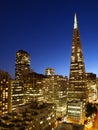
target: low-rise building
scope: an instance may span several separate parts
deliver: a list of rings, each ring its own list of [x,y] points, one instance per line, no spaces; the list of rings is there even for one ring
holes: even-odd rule
[[[50,103],[36,102],[32,102],[32,103],[17,107],[16,112],[10,113],[7,114],[0,118],[0,130],[51,130],[54,126],[56,119],[55,105]]]
[[[56,129],[57,130],[84,130],[84,125],[76,124],[63,122],[63,123],[59,125]]]

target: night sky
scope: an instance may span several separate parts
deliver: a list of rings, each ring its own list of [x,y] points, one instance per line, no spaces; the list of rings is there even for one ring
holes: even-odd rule
[[[14,76],[15,68],[15,55],[18,50],[22,49],[26,51],[30,54],[31,63],[31,67],[35,72],[44,74],[45,72],[45,68],[50,67],[54,68],[56,74],[69,76],[71,51],[72,41],[74,18],[74,14],[76,11],[78,21],[78,25],[79,29],[83,52],[84,56],[85,66],[86,72],[92,72],[97,74],[98,77],[98,0],[1,0],[0,3],[0,69],[4,70],[10,73],[12,77]]]

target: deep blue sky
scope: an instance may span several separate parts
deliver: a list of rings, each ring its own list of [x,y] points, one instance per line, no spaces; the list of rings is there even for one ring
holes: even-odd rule
[[[71,49],[72,43],[73,27],[73,23],[74,13],[76,12],[77,13],[79,32],[80,30],[80,36],[82,44],[83,54],[84,54],[85,66],[87,72],[92,72],[97,74],[98,76],[98,0],[1,0],[0,3],[0,69],[7,71],[13,76],[14,75],[15,63],[15,56],[16,52],[20,49],[22,49],[28,52],[31,56],[31,68],[36,72],[40,73],[44,73],[45,72],[45,68],[49,67],[53,67],[55,70],[55,74],[65,75],[69,76],[70,64]]]

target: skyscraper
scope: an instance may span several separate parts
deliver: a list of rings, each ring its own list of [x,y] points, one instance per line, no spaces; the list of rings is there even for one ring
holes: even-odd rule
[[[30,55],[28,54],[29,53],[23,50],[18,50],[20,51],[16,52],[16,58],[15,71],[15,79],[18,80],[22,80],[23,79],[23,75],[28,73],[30,70]]]
[[[56,113],[57,117],[63,117],[66,113],[66,98],[67,100],[66,96],[66,92],[68,84],[68,78],[66,77],[61,76],[63,75],[55,75],[55,71],[54,73],[55,70],[52,68],[46,68],[45,73],[46,71],[46,76],[47,77],[43,78],[43,91],[44,101],[54,103],[56,106]]]
[[[7,72],[0,70],[0,116],[6,113],[11,112],[11,77]]]
[[[86,81],[85,68],[83,54],[81,44],[79,32],[78,27],[76,14],[75,13],[74,20],[74,26],[73,35],[72,48],[71,61],[70,68],[69,85],[67,93],[67,112],[68,118],[71,122],[82,123],[83,123],[85,116],[85,103],[87,99],[87,88]]]
[[[16,80],[12,81],[12,110],[16,109],[18,105],[19,106],[21,105],[24,104],[24,83],[23,85],[24,76],[28,74],[30,71],[30,57],[29,53],[23,50],[20,50],[16,52],[16,56],[15,71],[15,79]]]

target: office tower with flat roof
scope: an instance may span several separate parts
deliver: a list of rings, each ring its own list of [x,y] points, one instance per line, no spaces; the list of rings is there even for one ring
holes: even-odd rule
[[[30,72],[30,57],[29,53],[23,50],[18,50],[20,51],[16,52],[16,58],[15,71],[15,79],[18,80],[23,80],[23,75],[28,74],[26,73]]]
[[[64,77],[60,75],[56,75],[52,74],[54,75],[51,74],[49,75],[46,73],[47,74],[45,78],[43,80],[43,91],[44,101],[54,103],[56,106],[56,113],[57,117],[61,117],[65,115],[66,113],[66,103],[67,97],[66,95],[68,82],[68,78],[66,77]],[[46,69],[45,72],[48,70],[52,70],[50,69]],[[54,72],[54,69],[53,70]]]
[[[6,113],[11,112],[11,78],[9,74],[7,72],[0,70],[0,116]]]
[[[43,99],[43,92],[42,89],[43,91],[42,87],[43,89],[43,85],[42,82],[44,77],[45,79],[45,75],[36,73],[37,72],[32,72],[28,73],[28,74],[24,76],[24,102],[27,103],[33,101],[42,101]]]
[[[69,85],[67,93],[67,110],[68,120],[71,122],[79,123],[83,124],[85,117],[85,105],[87,98],[87,88],[86,81],[85,68],[83,54],[81,44],[79,32],[78,27],[76,14],[75,13],[74,20],[74,29],[73,33],[72,50],[71,59],[70,68]]]
[[[15,71],[15,80],[11,82],[13,83],[11,84],[12,86],[12,108],[13,110],[17,108],[19,106],[24,104],[24,84],[23,79],[24,81],[24,75],[27,75],[30,71],[30,57],[29,53],[23,50],[20,50],[16,52],[16,56]]]
[[[97,100],[97,91],[96,78],[96,74],[92,73],[86,73],[87,84],[88,90],[88,101],[91,102],[95,102],[93,101]]]

